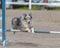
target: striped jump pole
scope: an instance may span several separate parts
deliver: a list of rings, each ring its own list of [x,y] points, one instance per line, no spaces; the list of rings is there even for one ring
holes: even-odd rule
[[[45,30],[35,29],[34,32],[37,33],[43,33],[54,34],[60,34],[60,31],[53,31]],[[7,29],[6,32],[25,32],[23,31],[16,29],[18,30],[14,29]]]

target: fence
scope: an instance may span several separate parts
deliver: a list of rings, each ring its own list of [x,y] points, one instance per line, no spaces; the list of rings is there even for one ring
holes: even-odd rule
[[[58,7],[59,6],[60,8],[60,3],[39,3],[41,2],[37,3],[33,3],[32,0],[29,0],[29,2],[6,2],[6,4],[9,4],[14,5],[12,4],[19,5],[29,5],[29,9],[33,8],[32,7],[32,5],[43,5],[44,6],[45,5],[50,6],[54,6]]]

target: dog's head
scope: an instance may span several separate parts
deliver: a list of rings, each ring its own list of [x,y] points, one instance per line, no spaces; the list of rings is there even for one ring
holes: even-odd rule
[[[27,22],[30,22],[32,20],[32,16],[31,13],[27,14],[25,12],[24,16],[24,20]]]

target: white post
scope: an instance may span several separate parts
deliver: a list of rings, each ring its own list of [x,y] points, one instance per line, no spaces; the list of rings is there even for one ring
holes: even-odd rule
[[[29,0],[29,10],[31,10],[31,0]]]

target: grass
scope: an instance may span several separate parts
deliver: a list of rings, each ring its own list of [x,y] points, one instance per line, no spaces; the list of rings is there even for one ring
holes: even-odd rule
[[[32,6],[32,10],[41,10],[41,7],[39,6],[34,5],[36,6]]]
[[[24,10],[29,10],[28,6],[22,6],[19,8],[17,9]]]
[[[40,6],[32,6],[32,10],[41,10]],[[23,10],[29,10],[29,7],[27,6],[22,7],[18,8],[18,9]]]
[[[60,12],[60,7],[55,7],[51,8],[47,8],[47,10],[59,10]]]
[[[60,7],[56,7],[55,10],[60,10]]]
[[[43,6],[41,6],[33,5],[31,10],[39,10],[43,9]],[[17,9],[21,10],[29,10],[29,7],[27,6],[22,6]],[[60,7],[56,7],[51,9],[49,10],[60,10]]]

